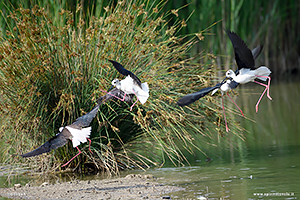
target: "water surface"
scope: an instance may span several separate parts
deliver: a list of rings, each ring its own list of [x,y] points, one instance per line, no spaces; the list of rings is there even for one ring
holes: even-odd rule
[[[300,109],[300,80],[295,80],[291,81],[287,80],[283,82],[272,81],[271,85],[270,94],[273,99],[271,102],[265,95],[260,104],[258,113],[255,112],[255,105],[260,95],[264,88],[253,83],[246,86],[238,90],[239,95],[236,99],[237,104],[241,107],[247,117],[254,120],[255,122],[245,119],[241,117],[237,117],[241,124],[248,132],[245,133],[246,138],[245,142],[241,142],[237,148],[229,149],[222,149],[222,153],[212,156],[213,161],[209,163],[202,161],[192,167],[174,168],[165,168],[150,171],[156,175],[166,177],[164,182],[175,183],[187,188],[185,192],[176,193],[175,196],[182,198],[187,197],[196,199],[203,196],[213,199],[298,199],[300,196],[300,123],[299,115]]]
[[[264,88],[253,83],[239,89],[238,96],[234,98],[249,120],[237,116],[237,119],[246,130],[245,133],[246,138],[245,142],[234,143],[233,148],[223,148],[213,154],[207,153],[213,160],[207,163],[200,154],[195,154],[193,163],[193,157],[189,157],[192,163],[191,167],[151,169],[146,173],[151,173],[158,177],[166,177],[160,181],[165,183],[176,184],[186,188],[186,190],[172,194],[172,198],[189,198],[198,199],[203,196],[212,199],[300,199],[300,121],[299,117],[300,107],[300,80],[295,80],[291,81],[287,80],[283,82],[272,81],[271,85],[270,94],[273,99],[271,102],[265,95],[260,104],[258,113],[255,112],[255,105],[260,95]]]

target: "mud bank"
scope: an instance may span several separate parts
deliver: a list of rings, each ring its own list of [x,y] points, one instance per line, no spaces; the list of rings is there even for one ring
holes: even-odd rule
[[[182,190],[184,189],[176,186],[171,186],[159,183],[155,177],[151,175],[138,175],[130,174],[123,178],[108,179],[102,180],[74,181],[52,184],[44,183],[39,186],[30,186],[28,183],[24,186],[17,184],[11,188],[0,188],[0,196],[4,197],[20,199],[91,199],[160,199],[171,199],[173,195],[167,195],[170,193]]]

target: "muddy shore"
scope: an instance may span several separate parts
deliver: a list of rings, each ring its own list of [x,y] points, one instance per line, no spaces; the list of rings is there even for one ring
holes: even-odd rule
[[[100,180],[79,181],[79,180],[54,184],[44,183],[39,186],[30,186],[28,183],[24,186],[17,184],[11,188],[0,188],[0,197],[6,197],[16,199],[43,199],[47,200],[54,199],[125,199],[173,199],[171,193],[185,189],[176,186],[172,186],[159,183],[155,177],[151,175],[130,174],[123,178],[119,178]]]

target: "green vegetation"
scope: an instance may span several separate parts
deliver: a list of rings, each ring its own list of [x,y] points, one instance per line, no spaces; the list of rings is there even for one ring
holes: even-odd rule
[[[221,26],[235,30],[248,42],[257,32],[260,38],[267,26],[267,22],[260,25],[259,20],[247,21],[251,25],[242,30],[242,18],[234,22],[227,20],[227,9],[231,10],[231,18],[243,17],[249,19],[252,12],[244,12],[246,1],[239,4],[232,0],[230,5],[210,1],[192,2],[188,5],[175,5],[176,9],[169,7],[171,2],[139,0],[125,1],[100,1],[89,4],[84,0],[82,5],[67,0],[58,4],[50,1],[24,3],[20,5],[14,3],[1,4],[2,16],[0,20],[1,24],[0,47],[0,76],[1,146],[2,162],[9,163],[24,162],[18,155],[32,150],[57,133],[60,126],[65,126],[92,109],[97,98],[104,95],[100,89],[107,90],[114,78],[123,78],[107,60],[112,59],[117,61],[140,77],[143,82],[148,82],[150,89],[150,99],[142,106],[139,102],[130,113],[128,104],[118,101],[108,102],[100,106],[99,114],[92,124],[92,150],[95,154],[90,154],[86,144],[78,146],[84,152],[68,166],[80,170],[104,170],[115,174],[120,169],[136,167],[142,168],[161,165],[169,159],[176,166],[187,162],[184,152],[192,153],[192,148],[201,151],[201,145],[195,146],[195,137],[202,137],[201,142],[216,145],[222,135],[222,141],[230,143],[236,139],[243,139],[242,132],[236,121],[229,125],[232,132],[225,135],[223,117],[218,99],[207,96],[200,101],[186,108],[180,108],[175,103],[179,97],[208,86],[216,79],[217,63],[226,63],[207,51],[225,54],[223,44],[227,44],[228,50],[230,42],[225,36]],[[68,146],[24,161],[39,171],[56,170],[64,162],[74,156],[77,152],[69,142]],[[280,4],[273,4],[269,9],[276,11]],[[252,11],[263,5],[256,2]],[[271,50],[265,44],[266,54]],[[217,32],[218,38],[209,35]],[[208,46],[203,48],[204,41]],[[221,22],[216,26],[212,26],[217,22]],[[248,43],[252,47],[255,42]],[[227,112],[235,113],[229,109]]]
[[[228,1],[208,0],[178,0],[174,1],[166,1],[160,11],[166,13],[171,11],[173,15],[165,16],[170,25],[179,19],[188,25],[179,31],[179,35],[190,35],[196,33],[200,40],[205,36],[206,40],[194,45],[189,52],[196,56],[201,51],[212,52],[216,55],[226,55],[233,56],[230,42],[225,34],[224,29],[229,29],[238,33],[252,49],[260,43],[264,44],[264,49],[263,53],[258,60],[258,64],[264,64],[271,68],[273,77],[287,73],[291,73],[299,71],[298,57],[299,53],[299,44],[300,40],[298,33],[300,28],[299,13],[300,8],[297,0],[290,0],[258,1],[232,0]],[[23,7],[27,8],[37,4],[46,9],[50,14],[52,20],[58,22],[59,13],[62,8],[72,11],[74,20],[78,19],[78,12],[75,14],[79,6],[76,0],[65,0],[58,2],[51,0],[40,1],[38,0],[23,1]],[[84,16],[85,20],[89,20],[90,16],[98,17],[104,14],[103,8],[109,4],[116,5],[119,0],[81,0],[83,10],[79,13]],[[19,6],[19,0],[10,0],[8,4],[1,3],[0,7],[4,16],[7,16],[10,8]],[[218,59],[218,65],[223,69],[233,68],[229,58],[220,56]],[[5,32],[6,28],[5,19],[0,17],[0,29]],[[145,1],[145,4],[150,3],[150,1]]]
[[[19,8],[11,11],[5,19],[9,21],[6,36],[2,36],[0,45],[1,63],[1,112],[2,120],[1,135],[6,144],[3,150],[3,162],[17,163],[23,160],[19,156],[10,157],[33,150],[47,139],[57,133],[59,127],[69,124],[92,108],[96,99],[103,94],[100,89],[107,90],[113,79],[120,76],[107,59],[117,60],[151,86],[151,97],[144,106],[136,105],[131,113],[127,104],[118,101],[106,103],[100,107],[99,115],[92,125],[92,156],[87,149],[87,144],[79,146],[85,153],[68,166],[82,170],[104,170],[115,173],[119,169],[138,167],[142,168],[161,164],[170,159],[175,165],[183,163],[185,157],[181,151],[182,147],[190,151],[196,134],[201,134],[210,138],[216,137],[217,131],[211,131],[212,127],[217,127],[222,132],[221,112],[216,112],[213,100],[209,96],[203,101],[207,104],[199,103],[189,110],[179,108],[175,103],[178,97],[193,91],[195,86],[206,86],[216,67],[213,56],[202,56],[200,60],[206,64],[202,67],[192,62],[193,58],[187,57],[187,52],[197,41],[196,36],[188,38],[175,35],[186,24],[177,19],[170,27],[165,18],[173,14],[176,19],[176,13],[161,13],[162,4],[148,4],[133,1],[128,4],[124,1],[112,6],[104,7],[99,17],[90,16],[86,22],[80,5],[76,10],[76,21],[73,13],[62,9],[54,19],[45,9],[36,5],[32,9]],[[42,171],[59,168],[60,164],[75,155],[77,150],[69,145],[51,153],[26,160],[35,168]]]

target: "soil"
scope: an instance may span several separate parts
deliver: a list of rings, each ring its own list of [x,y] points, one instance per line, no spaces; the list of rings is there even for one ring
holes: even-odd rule
[[[119,199],[123,200],[128,199],[171,199],[171,196],[168,196],[168,193],[179,191],[184,189],[179,187],[166,185],[159,183],[157,179],[152,175],[148,175],[130,174],[123,178],[108,179],[102,180],[74,181],[52,184],[46,182],[38,186],[31,186],[27,183],[24,187],[20,184],[16,184],[11,188],[0,188],[0,197],[4,197],[20,199],[44,199],[46,200],[59,199]]]

